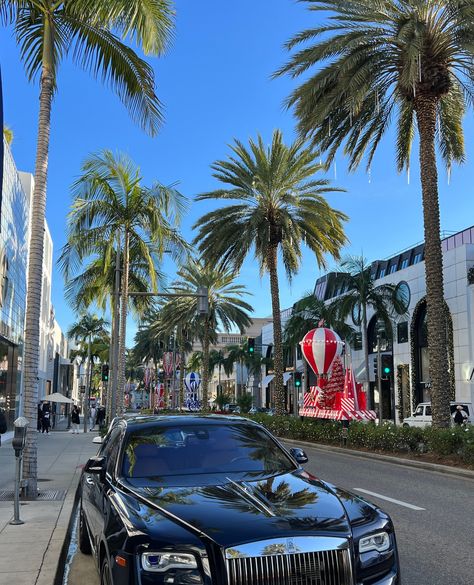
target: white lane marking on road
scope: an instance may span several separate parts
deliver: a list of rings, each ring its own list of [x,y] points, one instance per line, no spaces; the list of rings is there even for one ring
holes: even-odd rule
[[[414,510],[421,511],[425,510],[425,508],[419,507],[408,503],[386,496],[370,491],[360,488],[352,488],[356,491],[360,492],[382,499]]]

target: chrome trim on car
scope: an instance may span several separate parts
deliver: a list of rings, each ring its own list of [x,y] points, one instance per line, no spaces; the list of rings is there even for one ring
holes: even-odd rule
[[[311,537],[294,537],[271,539],[248,543],[225,549],[225,555],[226,559],[231,559],[247,557],[256,557],[280,554],[286,555],[289,554],[349,549],[348,539],[335,537],[313,536]]]
[[[226,566],[229,585],[354,585],[354,581],[349,543],[346,539],[331,537],[289,537],[249,543],[225,549]]]

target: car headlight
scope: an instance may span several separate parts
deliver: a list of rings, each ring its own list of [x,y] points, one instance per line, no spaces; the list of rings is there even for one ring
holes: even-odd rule
[[[364,537],[359,540],[359,553],[363,553],[371,551],[383,552],[387,551],[390,547],[390,538],[388,532],[381,532]]]
[[[144,570],[148,571],[161,573],[173,569],[189,570],[190,569],[197,569],[197,561],[194,555],[185,553],[152,552],[145,552],[141,554],[141,563]]]

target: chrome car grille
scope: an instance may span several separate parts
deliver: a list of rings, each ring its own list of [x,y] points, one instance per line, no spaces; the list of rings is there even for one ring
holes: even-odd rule
[[[304,537],[305,538],[282,539],[275,541],[266,541],[263,546],[259,546],[261,554],[249,556],[250,550],[244,553],[241,546],[233,549],[226,549],[226,562],[229,585],[353,585],[351,557],[347,541],[340,539],[323,539]],[[249,543],[246,547],[254,552],[257,545],[262,543]],[[322,550],[324,543],[328,548]],[[303,540],[305,546],[300,546]],[[312,547],[316,550],[306,550]],[[316,542],[317,546],[310,547]]]

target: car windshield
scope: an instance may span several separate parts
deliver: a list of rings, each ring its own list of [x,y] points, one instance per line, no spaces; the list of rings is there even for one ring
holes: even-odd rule
[[[293,462],[264,431],[255,425],[233,424],[201,424],[194,426],[169,427],[157,426],[134,431],[128,436],[122,464],[122,476],[126,478],[165,477],[200,474],[213,474],[242,472],[255,474],[285,472],[295,469]]]

